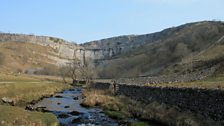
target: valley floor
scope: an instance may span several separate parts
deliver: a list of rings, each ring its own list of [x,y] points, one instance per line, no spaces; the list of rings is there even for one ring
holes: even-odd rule
[[[15,125],[40,125],[45,126],[52,125],[50,126],[58,125],[58,121],[55,115],[48,113],[32,112],[25,110],[26,105],[32,101],[36,101],[45,96],[49,96],[66,89],[71,87],[68,85],[62,84],[61,79],[57,77],[39,76],[35,76],[15,74],[6,74],[0,73],[0,112],[0,125],[6,126]],[[192,116],[188,119],[189,113],[180,113],[173,108],[168,107],[157,103],[153,103],[145,106],[142,104],[132,100],[125,97],[114,97],[104,92],[98,91],[90,91],[83,94],[87,97],[84,104],[91,107],[91,106],[100,105],[106,109],[108,115],[114,118],[117,118],[122,120],[129,117],[140,117],[143,119],[149,119],[156,118],[160,121],[164,119],[166,124],[174,124],[177,122],[182,123],[180,120],[184,119],[191,120],[190,122],[196,122],[201,119],[199,119]],[[181,83],[175,83],[167,84],[169,83],[159,84],[145,84],[144,86],[162,87],[195,88],[218,89],[224,89],[224,75],[220,75],[215,77],[211,77],[207,79],[193,82]],[[179,114],[179,120],[175,120],[170,116],[173,114]],[[111,80],[97,80],[104,82],[111,82]],[[165,113],[159,113],[163,111]],[[169,116],[170,120],[167,120]]]

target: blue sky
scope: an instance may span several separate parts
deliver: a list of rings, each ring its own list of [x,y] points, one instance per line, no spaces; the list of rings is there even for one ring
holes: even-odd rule
[[[0,31],[2,32],[19,33],[41,35],[53,36],[80,43],[92,40],[96,40],[115,36],[133,34],[143,34],[155,32],[169,27],[176,26],[186,23],[204,20],[220,20],[224,21],[224,0],[0,0]]]

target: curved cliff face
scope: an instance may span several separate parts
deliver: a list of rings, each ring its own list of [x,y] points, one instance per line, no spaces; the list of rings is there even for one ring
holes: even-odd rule
[[[115,37],[94,41],[89,42],[82,44],[78,44],[69,42],[59,38],[50,37],[46,36],[40,36],[17,34],[10,34],[0,33],[0,42],[5,42],[30,43],[40,45],[44,47],[48,47],[53,50],[44,52],[47,57],[51,59],[53,64],[60,65],[65,65],[71,59],[75,57],[79,58],[82,62],[85,59],[92,59],[97,67],[101,70],[102,75],[107,77],[126,76],[140,76],[149,75],[157,73],[162,73],[160,71],[169,72],[175,69],[169,65],[177,64],[181,61],[187,63],[191,54],[195,57],[202,54],[201,52],[208,52],[207,48],[210,47],[219,39],[224,35],[224,22],[210,22],[206,21],[202,22],[191,23],[163,30],[163,31],[150,34],[140,35],[135,35],[121,36]],[[170,70],[166,71],[163,70],[170,67]],[[180,71],[179,67],[178,69],[174,71]],[[213,54],[209,55],[213,57]],[[218,53],[214,55],[218,55]],[[202,58],[198,58],[199,60]]]
[[[149,34],[139,35],[130,35],[114,37],[105,39],[87,42],[83,44],[80,44],[80,46],[84,48],[88,53],[86,53],[86,57],[90,57],[93,59],[97,59],[97,60],[101,59],[102,60],[106,60],[111,58],[117,55],[124,54],[130,51],[130,50],[134,50],[146,44],[154,43],[163,41],[171,36],[175,33],[182,29],[191,25],[195,23],[190,23],[177,27],[169,28],[159,32]]]
[[[81,46],[86,50],[89,52],[94,53],[90,55],[92,55],[96,54],[94,58],[95,59],[107,59],[115,56],[120,54],[128,52],[130,50],[135,49],[147,43],[150,43],[158,41],[162,39],[168,35],[167,33],[163,32],[161,33],[148,34],[144,35],[137,35],[121,36],[110,38],[94,41],[89,42],[79,45]]]

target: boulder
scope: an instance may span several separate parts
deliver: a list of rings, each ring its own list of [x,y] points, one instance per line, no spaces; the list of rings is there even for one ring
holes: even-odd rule
[[[25,109],[28,110],[32,111],[35,110],[35,109],[32,104],[28,104]]]
[[[64,113],[60,114],[57,116],[60,118],[66,118],[70,117],[68,114]]]
[[[57,95],[56,94],[55,98],[63,98],[63,96]]]
[[[68,114],[70,114],[74,116],[80,115],[81,113],[77,111],[73,111]]]
[[[2,98],[3,103],[7,103],[13,106],[16,104],[15,100],[5,97]]]
[[[74,119],[73,119],[71,123],[73,124],[76,123],[80,123],[81,122],[81,118],[79,117]]]
[[[64,106],[64,108],[70,108],[70,106]]]
[[[47,107],[41,106],[40,106],[36,108],[36,111],[44,112],[46,108]]]
[[[79,99],[77,95],[76,97],[72,98],[75,100],[78,100]]]

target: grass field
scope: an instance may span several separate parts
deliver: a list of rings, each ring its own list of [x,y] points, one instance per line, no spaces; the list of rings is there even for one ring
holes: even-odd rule
[[[37,100],[44,96],[51,95],[64,89],[71,88],[69,87],[71,86],[60,83],[59,79],[55,77],[48,77],[50,78],[45,77],[37,76],[39,77],[24,75],[0,74],[0,99],[4,97],[12,100],[15,102],[15,106],[9,106],[9,105],[2,102],[3,101],[1,99],[0,105],[0,125],[6,126],[17,125],[41,126],[53,126],[58,124],[57,118],[52,114],[48,113],[33,112],[27,111],[24,109],[26,105],[30,102],[34,100]]]
[[[42,97],[47,95],[51,95],[55,93],[56,92],[58,92],[67,87],[67,86],[63,85],[65,84],[50,82],[37,82],[33,83],[29,82],[16,82],[18,83],[0,84],[0,90],[1,90],[0,94],[0,98],[6,97],[14,100],[17,106],[18,105],[22,105],[22,106],[32,101],[33,100],[37,100]]]
[[[22,108],[13,106],[0,105],[0,125],[3,126],[23,126],[21,125],[28,126],[57,126],[58,122],[56,117],[52,114],[47,113],[35,112],[31,112],[27,111]]]
[[[200,80],[191,82],[185,82],[179,83],[181,82],[173,83],[169,83],[153,84],[145,84],[145,86],[158,87],[169,87],[186,88],[192,88],[209,89],[219,89],[223,90],[224,88],[224,75],[220,75],[216,76],[210,77],[204,80]]]

